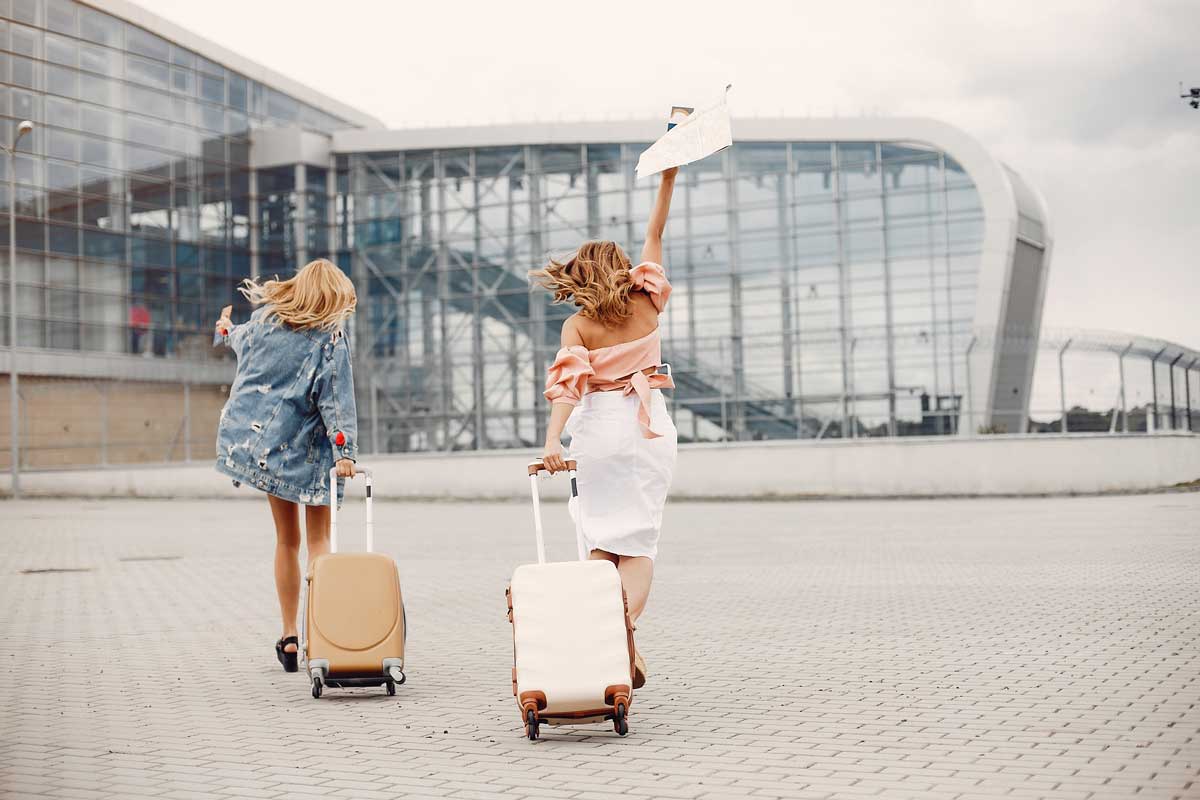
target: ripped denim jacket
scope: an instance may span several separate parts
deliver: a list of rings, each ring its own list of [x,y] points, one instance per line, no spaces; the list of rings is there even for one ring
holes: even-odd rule
[[[349,339],[344,332],[293,329],[273,318],[268,308],[259,308],[245,324],[236,325],[222,338],[238,358],[237,372],[220,419],[217,438],[216,469],[234,479],[235,486],[245,483],[286,500],[307,505],[327,504],[329,473],[336,459],[356,459],[358,431]],[[338,498],[340,502],[344,480],[338,479]]]

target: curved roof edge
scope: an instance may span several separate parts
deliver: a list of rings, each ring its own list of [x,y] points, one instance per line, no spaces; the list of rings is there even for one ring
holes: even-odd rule
[[[257,63],[156,14],[140,5],[124,0],[78,0],[82,5],[86,5],[143,28],[163,38],[201,54],[205,57],[250,78],[354,124],[381,130],[384,126],[381,120],[315,90],[265,66]]]
[[[661,119],[631,119],[613,121],[538,122],[472,126],[432,127],[339,131],[334,134],[334,150],[341,153],[551,144],[604,143],[649,143],[664,133]],[[970,139],[961,130],[942,122],[927,118],[893,117],[799,118],[735,118],[733,122],[735,141],[826,140],[916,140],[938,145]],[[969,140],[973,146],[983,150],[974,140]]]

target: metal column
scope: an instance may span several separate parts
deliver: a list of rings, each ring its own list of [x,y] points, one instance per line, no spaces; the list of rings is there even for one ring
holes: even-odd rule
[[[639,254],[633,252],[635,245],[635,236],[633,218],[633,195],[635,188],[634,163],[631,156],[632,150],[628,145],[622,144],[620,148],[620,166],[624,179],[625,221],[626,231],[625,242],[628,256],[636,262],[639,258]]]
[[[974,435],[978,429],[974,419],[974,410],[971,361],[972,353],[977,342],[977,336],[972,336],[965,350],[964,356],[965,360],[965,370],[967,407],[967,431],[968,435]]]
[[[1057,355],[1060,390],[1060,411],[1061,415],[1060,432],[1065,433],[1069,432],[1068,419],[1065,397],[1064,362],[1064,354],[1070,346],[1073,340],[1070,337],[1059,350]]]
[[[795,417],[795,389],[793,344],[794,340],[791,275],[793,264],[790,218],[791,198],[790,186],[791,164],[791,146],[789,142],[785,152],[785,172],[777,177],[777,221],[780,261],[779,268],[781,311],[781,333],[784,403],[783,413],[790,418]]]
[[[1152,424],[1148,424],[1147,432],[1157,431],[1159,426],[1157,395],[1157,380],[1156,367],[1158,358],[1164,353],[1166,348],[1163,348],[1154,355],[1151,360],[1152,394],[1152,409],[1153,415]]]
[[[685,240],[684,252],[685,260],[685,281],[687,288],[687,311],[688,355],[693,361],[697,356],[696,317],[695,250],[693,243],[692,187],[695,182],[694,173],[687,171],[683,172]]]
[[[391,298],[395,307],[397,332],[400,343],[400,368],[404,402],[402,407],[405,413],[411,415],[413,404],[413,359],[410,327],[412,302],[412,252],[413,232],[409,168],[404,152],[398,155],[399,184],[397,190],[399,194],[399,208],[401,219],[400,232],[399,264],[401,297]],[[403,432],[404,450],[408,450],[413,427],[411,420],[404,420],[401,425]]]
[[[371,438],[371,451],[373,455],[380,453],[379,441],[378,418],[378,395],[379,391],[377,386],[375,374],[372,372],[368,374],[369,406]]]
[[[436,271],[439,359],[440,411],[441,449],[448,451],[453,449],[451,438],[451,417],[453,410],[453,361],[449,340],[449,271],[448,238],[445,182],[446,154],[439,151],[434,154],[437,195],[437,218]]]
[[[1133,347],[1133,342],[1131,342],[1118,354],[1118,361],[1120,388],[1120,397],[1122,421],[1122,429],[1125,434],[1129,432],[1125,376],[1123,362],[1124,358]]]
[[[260,262],[260,247],[261,225],[259,206],[258,185],[258,170],[250,169],[248,177],[248,187],[249,241],[250,275],[255,281],[259,278],[261,269]]]
[[[933,369],[934,389],[933,394],[935,398],[941,395],[940,382],[941,374],[937,303],[936,298],[936,276],[937,256],[931,246],[929,279],[930,341],[933,353]],[[949,229],[948,206],[948,189],[946,177],[945,153],[938,153],[938,167],[941,217],[943,236],[941,245],[942,255],[947,271],[949,270]],[[935,415],[936,433],[941,433],[942,419],[941,415]],[[949,308],[947,310],[947,321],[951,319]]]
[[[293,224],[294,246],[297,270],[308,263],[308,240],[307,231],[308,219],[307,168],[304,163],[297,163],[294,168],[294,195],[296,199],[296,212]]]
[[[839,288],[839,319],[841,354],[842,388],[842,419],[841,434],[842,438],[849,438],[851,430],[850,407],[850,397],[854,390],[852,373],[850,367],[850,344],[852,324],[849,302],[849,282],[845,251],[845,224],[841,186],[840,157],[836,143],[831,141],[831,187],[833,198],[834,218],[837,246],[837,261]]]
[[[686,290],[687,324],[687,353],[692,365],[696,364],[697,352],[696,307],[695,255],[693,240],[692,187],[695,182],[694,172],[684,170],[681,182],[677,182],[677,188],[682,185],[683,193],[684,227],[684,270]],[[691,438],[693,442],[699,440],[699,418],[694,408],[690,408]]]
[[[325,248],[331,261],[336,261],[339,244],[337,233],[338,228],[337,205],[337,157],[331,152],[327,164],[325,192],[326,197],[325,242]]]
[[[1186,413],[1187,429],[1190,433],[1193,429],[1192,424],[1192,409],[1190,393],[1190,369],[1196,365],[1196,359],[1193,359],[1184,371],[1185,393]]]
[[[598,177],[599,165],[592,165],[588,158],[587,145],[581,145],[583,156],[583,170],[585,177],[587,220],[587,234],[589,239],[598,239],[601,235],[600,204],[598,184]]]
[[[433,235],[433,222],[431,177],[423,172],[420,178],[419,214],[421,218],[420,255],[419,259],[424,261],[419,270],[414,270],[413,283],[419,287],[421,318],[421,336],[422,342],[420,387],[425,400],[429,400],[430,385],[435,385],[435,347],[433,294],[437,292],[435,275],[435,288],[432,294],[422,273],[427,269],[430,257],[426,254],[439,246]],[[422,432],[426,442],[423,449],[436,449],[432,443],[437,427],[432,404],[426,402]]]
[[[733,381],[733,437],[735,441],[742,441],[746,435],[745,407],[746,399],[743,312],[738,205],[737,196],[737,169],[734,149],[728,148],[722,154],[723,172],[726,185],[727,223],[727,241],[729,252],[730,283],[731,355],[731,369]]]
[[[530,315],[530,336],[532,348],[532,400],[534,412],[535,441],[541,442],[545,434],[547,405],[542,393],[544,388],[546,335],[545,312],[545,292],[530,293],[529,303]],[[540,263],[545,256],[542,231],[544,220],[542,200],[541,150],[534,146],[525,146],[525,174],[529,189],[529,205],[531,258]]]
[[[471,150],[469,154],[468,167],[472,184],[473,249],[471,255],[472,317],[472,372],[474,419],[474,449],[485,449],[488,445],[486,426],[486,396],[483,337],[482,288],[479,275],[480,270],[479,259],[482,246],[482,226],[480,216],[480,189],[478,173],[477,150]]]
[[[888,217],[886,175],[883,167],[882,144],[877,142],[875,146],[876,166],[880,177],[882,234],[881,239],[884,286],[886,351],[888,390],[888,426],[889,436],[895,437],[897,433],[894,328],[893,295],[891,269],[888,244]]]
[[[350,276],[357,295],[363,301],[363,307],[368,309],[368,313],[355,313],[352,323],[354,334],[353,351],[360,374],[373,374],[373,370],[363,368],[371,357],[372,348],[363,346],[374,339],[367,335],[370,330],[370,316],[369,309],[371,302],[368,269],[365,259],[356,252],[363,243],[357,243],[351,256]],[[365,190],[365,184],[362,173],[361,156],[356,156],[350,165],[349,193],[357,199]],[[371,407],[372,425],[375,424],[377,408]],[[367,208],[365,203],[359,205],[356,201],[356,210]],[[348,224],[353,224],[353,220],[348,220]]]
[[[523,443],[521,432],[521,415],[518,344],[517,328],[515,324],[510,330],[510,338],[508,371],[510,382],[513,430],[514,440],[518,446]],[[513,179],[511,174],[506,181],[506,228],[505,265],[512,265],[515,259],[515,215],[513,191]],[[529,303],[532,307],[533,300],[531,295]],[[535,343],[531,339],[531,348]],[[536,441],[536,423],[535,425],[535,443]]]
[[[1170,404],[1171,410],[1171,422],[1170,426],[1171,430],[1177,430],[1177,413],[1175,395],[1175,388],[1174,371],[1176,363],[1182,358],[1183,353],[1181,351],[1170,363],[1168,367],[1169,373]]]

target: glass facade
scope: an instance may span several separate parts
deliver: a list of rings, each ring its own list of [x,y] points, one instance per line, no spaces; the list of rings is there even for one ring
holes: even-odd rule
[[[28,414],[71,404],[71,425],[32,422],[25,446],[33,465],[184,457],[211,439],[212,413],[230,373],[229,353],[211,347],[211,325],[226,304],[242,319],[249,311],[234,287],[246,276],[288,275],[310,258],[329,255],[353,277],[361,297],[354,332],[363,449],[384,452],[537,446],[549,413],[541,392],[563,319],[574,311],[528,285],[527,272],[593,238],[614,239],[636,260],[658,180],[635,181],[634,166],[648,142],[597,140],[589,124],[548,145],[542,127],[495,129],[509,144],[459,148],[455,143],[489,141],[476,131],[332,138],[333,131],[373,122],[349,108],[332,114],[132,23],[72,0],[0,0],[0,142],[8,142],[23,118],[36,123],[11,160],[0,153],[0,236],[8,237],[8,210],[15,212],[16,264],[0,237],[0,347],[9,345],[9,276],[15,277],[19,347],[56,353],[27,372]],[[939,126],[850,126],[834,140],[805,139],[806,126],[780,122],[683,171],[676,187],[663,259],[676,291],[662,321],[664,351],[678,387],[667,398],[683,442],[1042,431],[1191,429],[1200,399],[1200,356],[1171,343],[1091,332],[1039,335],[1048,246],[1044,204],[1019,176]],[[147,395],[154,384],[173,397],[126,431],[123,398]],[[105,362],[97,393],[92,354],[125,355]],[[942,146],[970,162],[976,181]],[[1036,357],[1035,403],[1028,395]]]
[[[699,441],[953,433],[964,389],[983,234],[983,213],[977,188],[961,166],[945,153],[922,145],[887,142],[745,142],[680,172],[663,257],[676,292],[662,320],[665,353],[678,387],[670,399],[682,440]],[[548,408],[541,396],[545,365],[554,357],[562,318],[574,309],[549,304],[547,294],[529,289],[525,273],[550,254],[565,255],[587,238],[613,238],[636,260],[657,182],[633,180],[636,159],[647,144],[587,143],[339,155],[339,255],[369,292],[358,316],[359,358],[369,362],[369,381],[360,381],[374,444],[386,451],[526,446],[541,442]]]
[[[259,230],[265,270],[289,269],[296,188],[293,181],[260,174],[266,192],[260,223],[253,226],[249,134],[253,126],[295,126],[323,133],[353,125],[136,26],[72,0],[0,0],[0,141],[9,142],[19,120],[33,120],[36,130],[20,142],[15,161],[16,198],[9,198],[9,159],[0,156],[2,244],[7,244],[9,202],[16,203],[18,344],[23,347],[209,358],[210,325],[222,306],[241,300],[232,287],[251,272],[252,230]],[[8,286],[2,285],[0,343],[8,345]],[[0,246],[1,279],[9,280],[8,249]]]

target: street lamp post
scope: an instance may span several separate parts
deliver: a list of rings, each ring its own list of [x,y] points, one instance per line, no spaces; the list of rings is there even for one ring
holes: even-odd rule
[[[20,139],[34,129],[33,121],[25,120],[19,123],[11,146],[0,145],[8,155],[9,199],[9,300],[10,410],[10,458],[12,499],[20,497],[19,473],[19,398],[17,356],[17,314],[15,208],[16,203],[15,160],[16,149]]]

